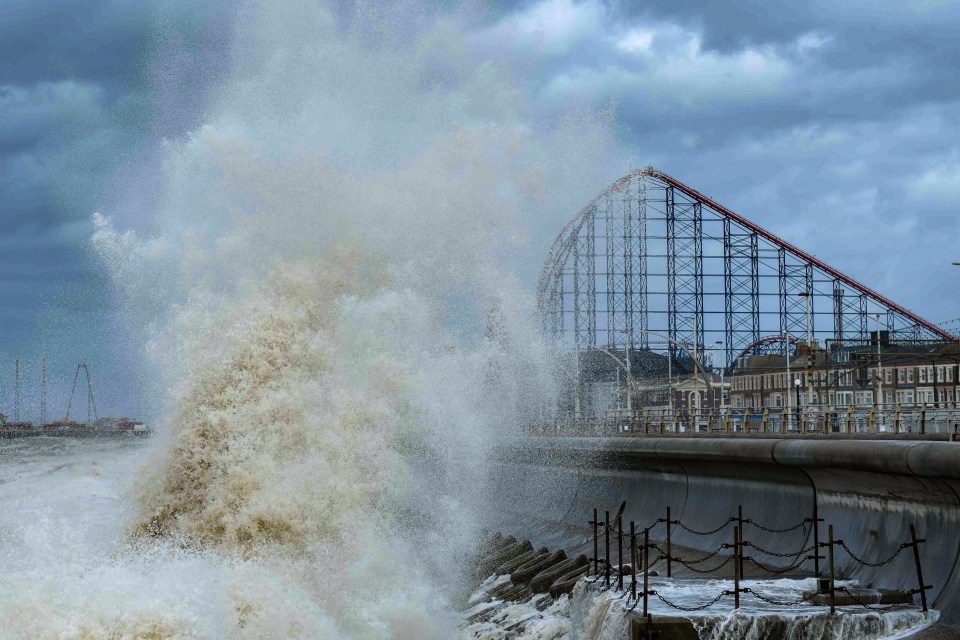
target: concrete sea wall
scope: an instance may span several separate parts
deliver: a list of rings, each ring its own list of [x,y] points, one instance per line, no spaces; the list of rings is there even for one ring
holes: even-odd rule
[[[825,542],[827,525],[833,524],[835,537],[844,540],[863,560],[879,563],[909,539],[911,523],[926,541],[920,549],[930,605],[942,612],[942,622],[960,629],[960,443],[947,442],[646,437],[642,438],[595,438],[529,437],[502,445],[497,452],[498,469],[490,527],[551,548],[584,548],[592,533],[588,524],[594,508],[614,512],[625,499],[624,523],[634,519],[641,528],[672,511],[670,516],[701,532],[714,529],[743,508],[744,516],[773,529],[787,528],[813,515],[815,504],[822,523],[819,537]],[[874,568],[857,563],[842,551],[836,554],[838,573],[870,586],[908,590],[918,586],[912,550],[907,549],[886,566]],[[750,540],[761,547],[782,551],[807,547],[814,543],[811,525],[781,535],[751,527]],[[732,527],[704,537],[674,527],[673,542],[707,552],[731,541]]]

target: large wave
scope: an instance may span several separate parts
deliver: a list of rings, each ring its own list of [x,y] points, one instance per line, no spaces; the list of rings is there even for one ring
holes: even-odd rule
[[[58,578],[58,614],[41,623],[26,612],[50,599],[42,590],[22,594],[18,618],[33,637],[452,638],[458,621],[451,605],[483,519],[477,505],[487,503],[486,455],[491,444],[521,427],[551,402],[558,381],[552,352],[533,328],[530,296],[517,272],[530,274],[537,259],[526,257],[542,228],[558,227],[588,192],[611,140],[607,115],[535,115],[508,62],[477,58],[474,36],[480,24],[467,14],[438,15],[413,4],[356,7],[345,14],[304,3],[251,3],[238,12],[232,75],[217,89],[205,125],[178,140],[167,140],[160,192],[150,234],[128,231],[111,215],[95,215],[93,243],[123,299],[119,318],[140,329],[155,387],[165,396],[160,445],[137,479],[124,542],[96,567]]]

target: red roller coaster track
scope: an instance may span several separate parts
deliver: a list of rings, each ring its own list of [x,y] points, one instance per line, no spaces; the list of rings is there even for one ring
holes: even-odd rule
[[[821,261],[812,255],[791,244],[757,225],[669,175],[658,170],[648,167],[635,173],[656,178],[670,185],[692,198],[703,202],[720,213],[761,236],[772,243],[788,251],[841,281],[861,291],[883,305],[895,311],[947,341],[956,342],[958,338],[938,326],[924,319]]]

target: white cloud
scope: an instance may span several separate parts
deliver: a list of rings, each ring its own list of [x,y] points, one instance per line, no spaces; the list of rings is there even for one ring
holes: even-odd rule
[[[832,43],[833,39],[830,35],[814,31],[806,33],[797,38],[794,44],[794,49],[799,53],[803,54],[822,49]]]
[[[633,54],[650,54],[653,43],[656,34],[654,30],[646,28],[632,28],[616,42],[617,48],[623,52]]]
[[[496,49],[520,50],[555,57],[567,55],[576,43],[592,39],[604,30],[605,9],[596,2],[574,2],[570,0],[546,0],[516,13],[510,14],[478,35],[477,40],[483,44]]]
[[[908,192],[911,197],[920,200],[932,200],[944,203],[951,203],[960,208],[960,161],[955,157],[943,161],[925,171],[908,185]]]
[[[772,47],[748,48],[728,54],[703,49],[701,34],[688,31],[688,37],[661,47],[659,37],[653,36],[649,49],[636,51],[635,61],[597,68],[581,65],[558,74],[547,82],[543,95],[552,101],[562,103],[572,97],[593,96],[598,99],[625,98],[636,100],[657,111],[679,108],[689,111],[710,110],[723,103],[740,103],[778,97],[794,74],[793,64]]]
[[[11,139],[22,139],[26,136],[46,137],[59,125],[76,122],[78,118],[88,123],[92,115],[98,114],[103,95],[100,87],[93,84],[66,80],[55,82],[41,82],[31,86],[11,85],[0,85],[0,141]]]
[[[598,28],[594,22],[584,20],[578,29],[563,31],[565,47],[572,48],[572,38],[579,35],[585,42],[582,48],[600,50],[597,54],[576,62],[543,81],[542,96],[555,105],[591,97],[598,102],[617,100],[638,102],[647,109],[660,112],[680,109],[688,113],[709,111],[725,105],[779,100],[803,90],[802,77],[807,66],[832,41],[828,35],[818,32],[806,32],[793,41],[779,45],[746,45],[726,52],[706,47],[703,29],[667,22],[646,22],[624,26],[603,25]],[[578,10],[586,12],[589,5],[585,4]]]
[[[790,41],[776,44],[749,43],[725,50],[710,48],[704,27],[668,19],[637,18],[622,24],[600,1],[545,0],[509,14],[469,38],[482,55],[511,60],[549,108],[578,104],[604,105],[614,102],[638,106],[650,112],[688,115],[713,112],[730,106],[798,102],[808,103],[826,90],[832,95],[858,90],[850,85],[858,83],[874,86],[895,81],[885,74],[890,69],[845,72],[841,74],[824,73],[817,65],[834,38],[822,30],[808,30]]]
[[[827,127],[817,124],[793,127],[789,129],[746,139],[742,142],[741,150],[744,155],[762,157],[804,156],[809,157],[832,156],[837,149],[850,144],[851,132],[843,127]],[[861,149],[866,150],[865,146]]]

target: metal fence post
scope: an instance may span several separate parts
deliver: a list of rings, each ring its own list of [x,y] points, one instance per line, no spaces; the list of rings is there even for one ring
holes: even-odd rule
[[[622,541],[623,537],[622,516],[618,515],[616,524],[617,528],[618,556],[618,569],[617,590],[623,591],[623,546]]]
[[[831,547],[827,553],[830,558],[830,615],[837,613],[837,595],[835,579],[833,571],[833,525],[831,524],[827,529],[828,543]]]
[[[918,588],[912,592],[919,592],[921,598],[922,610],[927,613],[928,608],[925,590],[931,588],[931,585],[925,585],[923,579],[919,553],[919,544],[925,542],[925,539],[917,539],[914,525],[910,525],[910,529],[918,582]]]
[[[738,524],[740,531],[740,541],[742,546],[742,540],[743,536],[744,526],[743,510],[742,505],[738,505],[738,514],[737,518]],[[738,559],[739,571],[742,577],[744,570],[744,566],[743,551],[741,547],[740,552]]]
[[[631,552],[631,571],[632,575],[631,586],[631,598],[635,601],[637,596],[636,592],[637,578],[636,580],[637,566],[637,549],[635,529],[635,525],[634,521],[630,521],[630,528]]]
[[[605,587],[609,588],[610,584],[610,570],[611,566],[610,559],[610,532],[609,511],[605,511]]]
[[[598,529],[599,525],[598,516],[598,510],[594,507],[593,514],[593,519],[591,522],[593,529],[593,550],[594,572],[594,576],[599,576],[598,538]]]
[[[644,529],[644,537],[643,560],[644,565],[643,570],[643,616],[648,617],[648,600],[649,590],[648,586],[649,580],[649,551],[650,547],[649,540],[649,529]]]
[[[814,555],[811,557],[814,559],[815,569],[815,579],[817,583],[817,591],[820,592],[819,580],[820,576],[820,570],[819,561],[821,557],[819,554],[820,545],[819,540],[819,523],[821,520],[818,515],[818,506],[815,498],[813,513],[813,525],[814,543],[813,547]]]
[[[733,546],[734,558],[734,576],[735,586],[734,592],[735,600],[735,609],[739,609],[740,601],[740,547],[740,527],[734,527],[734,542]]]
[[[667,556],[666,560],[667,564],[667,578],[672,577],[672,545],[671,534],[672,530],[671,509],[668,505],[667,509],[666,530],[666,548]]]

